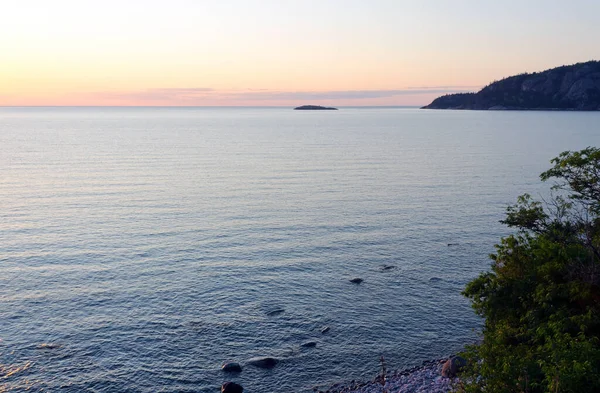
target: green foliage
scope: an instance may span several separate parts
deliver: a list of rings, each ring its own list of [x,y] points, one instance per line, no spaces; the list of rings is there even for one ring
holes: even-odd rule
[[[515,234],[502,239],[491,258],[493,262],[490,272],[484,273],[467,285],[463,294],[470,299],[476,312],[485,319],[481,343],[468,347],[465,355],[469,360],[469,365],[463,374],[464,385],[460,389],[466,392],[600,392],[600,253],[600,150],[591,147],[578,152],[564,152],[551,161],[554,166],[540,176],[542,180],[556,179],[554,189],[567,196],[559,195],[544,203],[535,201],[527,194],[520,197],[515,205],[508,208],[505,224],[518,230]]]
[[[597,214],[600,206],[600,149],[589,147],[578,152],[565,151],[551,161],[555,166],[551,169],[541,174],[541,179],[545,181],[551,178],[556,178],[561,180],[553,188],[572,192],[569,197],[595,209],[592,211]]]

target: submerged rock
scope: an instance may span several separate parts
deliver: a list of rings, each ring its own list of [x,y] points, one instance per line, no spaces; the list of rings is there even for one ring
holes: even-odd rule
[[[466,360],[459,356],[453,356],[447,360],[444,364],[442,368],[441,375],[447,378],[454,378],[460,370],[466,366]]]
[[[242,370],[242,368],[239,363],[233,362],[229,362],[222,365],[222,370],[226,372],[241,372]]]
[[[50,343],[43,343],[37,346],[38,349],[47,349],[45,350],[57,349],[61,347],[61,345],[60,344]]]
[[[380,271],[388,271],[396,268],[396,266],[392,265],[382,265],[380,269]]]
[[[279,362],[279,360],[275,358],[271,357],[256,357],[248,360],[248,364],[256,367],[261,368],[269,369],[275,367]]]
[[[269,316],[273,316],[281,314],[285,312],[285,309],[281,308],[279,308],[267,312],[266,315]]]
[[[233,382],[225,382],[221,387],[221,393],[243,393],[243,389],[244,390],[242,386]]]
[[[361,278],[354,278],[350,280],[351,283],[358,284],[362,283],[364,280]]]

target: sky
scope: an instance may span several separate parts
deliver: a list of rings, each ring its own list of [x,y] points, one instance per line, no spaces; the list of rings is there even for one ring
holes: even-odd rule
[[[456,92],[475,91],[492,81],[518,73],[539,71],[561,65],[600,59],[600,1],[596,0],[489,0],[164,0],[2,0],[0,11],[0,106],[46,105],[255,106],[290,106],[313,104],[344,106],[361,105],[423,105],[440,95]]]

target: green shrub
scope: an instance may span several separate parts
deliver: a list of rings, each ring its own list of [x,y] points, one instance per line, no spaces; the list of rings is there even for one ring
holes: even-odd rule
[[[527,194],[520,197],[517,204],[508,208],[506,218],[502,222],[517,229],[516,233],[501,240],[492,259],[492,271],[482,274],[468,284],[463,294],[470,299],[476,312],[485,319],[481,343],[467,348],[465,355],[470,362],[463,374],[464,385],[459,389],[468,392],[600,392],[600,149],[588,148],[578,152],[564,152],[550,162],[555,166],[540,175],[542,180],[556,179],[553,189],[559,193],[543,203],[534,200]]]

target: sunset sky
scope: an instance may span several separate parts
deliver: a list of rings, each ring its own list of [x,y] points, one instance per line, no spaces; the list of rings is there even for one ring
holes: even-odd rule
[[[302,0],[171,0],[167,1],[5,0],[0,8],[0,105],[297,105],[310,103],[341,105],[421,105],[444,93],[477,90],[491,81],[517,73],[537,71],[552,67],[600,58],[600,0],[523,0],[495,1],[473,0]]]

